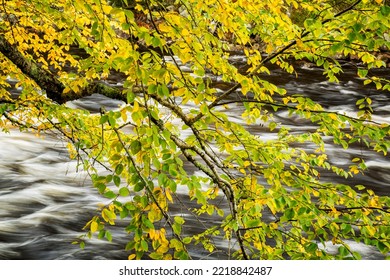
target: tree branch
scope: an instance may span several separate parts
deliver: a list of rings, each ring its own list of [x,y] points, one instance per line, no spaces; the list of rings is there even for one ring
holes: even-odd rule
[[[33,61],[26,59],[21,52],[18,51],[17,46],[10,43],[4,36],[0,34],[0,52],[6,57],[15,65],[20,69],[22,73],[37,83],[40,88],[45,91],[48,98],[60,104],[64,103],[97,93],[107,96],[107,97],[127,102],[126,98],[122,93],[120,89],[110,86],[100,81],[93,81],[79,92],[70,91],[64,94],[65,85],[60,81],[56,75],[49,71],[45,70]]]
[[[2,35],[0,35],[0,52],[6,57],[14,64],[27,76],[36,82],[42,89],[46,91],[47,97],[58,103],[62,103],[67,102],[62,99],[62,93],[65,88],[63,84],[58,80],[56,76],[49,72],[42,69],[39,65],[32,61],[28,61],[17,49],[15,45],[13,45]]]
[[[255,75],[261,67],[271,60],[284,53],[289,49],[297,44],[299,40],[295,39],[280,49],[271,54],[259,63],[257,67],[250,72],[246,74],[247,77],[251,77]],[[231,94],[236,90],[241,87],[241,83],[236,83],[236,84],[216,98],[212,103],[208,105],[209,110],[218,105],[220,101],[224,99]],[[322,22],[322,25],[325,24],[335,18],[336,18],[351,10],[361,2],[361,0],[358,0],[347,8],[334,15],[332,19],[327,19]],[[203,113],[199,113],[198,115],[190,119],[190,123],[195,123],[203,117]],[[303,31],[299,39],[301,39],[307,36],[312,32],[308,31]]]

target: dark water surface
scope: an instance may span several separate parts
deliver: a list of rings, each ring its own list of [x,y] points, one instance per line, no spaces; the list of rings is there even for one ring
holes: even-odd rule
[[[91,188],[89,178],[82,172],[76,172],[76,162],[69,160],[64,142],[54,135],[38,138],[34,135],[13,130],[10,134],[0,133],[0,259],[126,259],[128,254],[123,249],[129,238],[120,223],[112,231],[114,241],[110,243],[95,239],[89,240],[84,250],[70,243],[83,233],[82,229],[86,222],[94,215],[99,204],[105,201]],[[370,95],[376,115],[375,119],[382,122],[390,122],[390,99],[388,93],[377,91],[372,88],[362,88],[362,82],[353,75],[354,67],[352,63],[340,83],[336,84],[327,82],[320,70],[304,65],[299,69],[299,79],[276,70],[267,79],[287,89],[290,94],[300,94],[308,96],[329,110],[354,114],[356,100]],[[346,151],[336,147],[330,142],[325,146],[332,162],[342,166],[349,166],[349,160],[357,155],[364,158],[369,168],[365,175],[349,179],[346,183],[353,185],[358,184],[367,185],[381,195],[390,195],[390,159],[368,151],[359,146],[353,146]],[[108,109],[116,109],[121,104],[97,94],[68,104],[73,107],[81,107],[96,113],[103,104]],[[276,120],[290,127],[293,133],[305,131],[315,128],[312,124],[304,123],[296,117],[289,116],[287,112],[281,111],[276,114]],[[211,255],[200,249],[194,248],[193,257],[201,259],[215,259],[228,258],[228,248],[235,244],[226,244],[221,240],[216,239],[219,250]],[[360,252],[364,259],[376,259],[384,258],[371,247],[349,242],[352,249]],[[185,213],[187,221],[184,230],[188,232],[196,232],[199,228],[195,217]],[[264,139],[275,137],[263,127],[248,127],[252,133],[260,134]],[[240,108],[232,106],[228,111],[233,121],[242,122],[237,116]],[[208,226],[219,221],[209,217],[203,221]],[[216,87],[224,88],[228,86],[214,77]],[[324,173],[321,178],[335,181],[334,175]],[[177,213],[183,213],[184,206],[179,204],[174,206]],[[244,59],[238,55],[231,58],[238,64]],[[390,69],[384,69],[380,74],[390,76]]]

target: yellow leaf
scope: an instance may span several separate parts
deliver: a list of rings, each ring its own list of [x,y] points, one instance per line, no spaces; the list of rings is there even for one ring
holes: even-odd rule
[[[102,8],[104,13],[106,14],[110,14],[110,13],[112,9],[112,7],[108,5],[104,5]]]
[[[151,240],[153,240],[157,239],[159,235],[157,234],[156,230],[152,229],[149,229],[149,236]]]
[[[133,110],[133,112],[135,112],[139,111],[139,103],[136,101],[134,101]]]
[[[112,225],[116,224],[115,223],[114,221],[116,217],[116,214],[112,211],[111,211],[106,208],[104,210],[103,208],[102,215],[103,219],[108,222]]]
[[[230,144],[232,143],[227,142],[225,144],[224,142],[225,150],[228,152],[232,152],[233,148],[234,147]]]
[[[171,23],[175,25],[180,26],[181,24],[181,17],[178,15],[174,14],[170,14],[169,19],[170,21],[171,19]]]
[[[378,203],[377,199],[373,198],[371,200],[370,198],[369,205],[371,207],[378,207],[378,205],[377,201]]]
[[[93,233],[97,231],[98,229],[98,223],[96,221],[92,221],[90,228],[91,233]]]
[[[126,109],[122,109],[120,112],[121,114],[122,120],[125,122],[127,122],[127,116]]]
[[[169,190],[166,190],[166,198],[171,202],[173,202],[173,200]]]
[[[185,37],[189,36],[190,34],[188,30],[189,29],[183,29],[182,31],[182,35]]]
[[[162,24],[159,24],[158,29],[162,32],[167,32],[167,33],[171,31],[172,29],[171,27],[164,23],[160,23]]]
[[[377,232],[376,231],[375,227],[371,226],[367,226],[365,227],[368,232],[370,235],[371,236],[375,236],[373,235]]]
[[[269,224],[269,225],[271,229],[277,229],[278,227],[277,223],[272,222],[272,223]]]
[[[351,166],[350,168],[350,172],[352,172],[354,174],[358,174],[359,172],[359,168],[358,170],[357,166]]]
[[[128,256],[128,260],[132,260],[136,258],[136,254],[132,254]]]

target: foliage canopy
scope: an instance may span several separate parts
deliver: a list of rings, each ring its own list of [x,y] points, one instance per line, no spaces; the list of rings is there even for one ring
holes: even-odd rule
[[[390,49],[390,7],[382,0],[343,1],[345,5],[339,5],[340,1],[296,0],[237,0],[117,1],[110,3],[105,0],[46,0],[8,1],[2,0],[0,28],[0,125],[4,131],[11,126],[39,132],[49,130],[59,131],[68,142],[70,153],[90,175],[93,185],[101,195],[111,200],[85,226],[86,236],[113,239],[110,228],[123,218],[127,223],[129,258],[190,259],[192,246],[198,244],[211,253],[218,249],[212,237],[219,236],[232,244],[231,257],[239,259],[326,259],[361,258],[345,241],[352,239],[375,247],[385,255],[390,251],[390,197],[378,196],[368,187],[331,183],[320,178],[320,170],[330,170],[337,176],[349,178],[365,170],[364,160],[357,155],[346,170],[331,163],[326,154],[324,139],[331,137],[335,144],[347,149],[353,143],[358,142],[386,157],[390,144],[390,125],[372,120],[372,101],[369,96],[356,102],[356,116],[329,111],[309,98],[285,90],[267,81],[267,75],[275,65],[288,73],[295,73],[292,60],[307,61],[322,68],[329,81],[336,83],[343,70],[337,58],[341,56],[357,59],[356,73],[365,85],[374,85],[385,94],[390,88],[390,79],[373,75],[372,69],[387,66],[381,58],[381,51]],[[96,93],[123,101],[120,109],[107,111],[103,107],[99,113],[69,108],[66,102]],[[315,129],[302,133],[291,133],[288,127],[275,121],[274,114],[284,110],[315,125]],[[248,66],[244,71],[236,67],[229,59],[233,49],[242,51]],[[248,131],[248,127],[264,124],[264,130],[274,131],[274,139],[265,139]],[[199,224],[199,233],[188,234],[185,227],[187,219],[195,217]],[[218,76],[232,87],[221,91],[216,91],[210,75]],[[24,88],[19,96],[10,96],[10,78],[19,81],[15,86]],[[208,227],[201,219],[208,215],[221,221],[217,226]],[[123,78],[123,84],[115,87],[106,82],[114,74]],[[335,256],[325,249],[329,242],[341,246]],[[234,121],[227,112],[233,107],[240,111],[239,121]],[[184,213],[174,213],[171,209],[179,204]],[[196,208],[189,207],[188,201],[196,201]]]

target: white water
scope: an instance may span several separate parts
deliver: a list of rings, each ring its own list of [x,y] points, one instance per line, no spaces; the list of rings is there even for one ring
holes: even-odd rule
[[[125,259],[128,253],[123,250],[129,238],[120,224],[112,229],[114,244],[94,239],[87,242],[86,248],[82,250],[76,245],[70,243],[83,233],[82,229],[85,224],[94,214],[99,204],[103,200],[91,186],[88,177],[82,172],[76,172],[77,162],[69,160],[64,143],[54,136],[48,135],[43,138],[38,138],[34,135],[11,130],[11,134],[0,133],[0,259]],[[302,77],[296,80],[278,72],[268,80],[285,87],[291,93],[298,93],[306,95],[320,102],[324,107],[334,111],[352,113],[356,111],[354,105],[356,100],[368,95],[374,100],[373,104],[378,114],[376,118],[381,121],[390,122],[388,110],[389,98],[385,93],[364,89],[354,77],[350,75],[338,85],[324,82],[321,73],[312,69],[302,69]],[[390,159],[373,152],[366,151],[359,147],[351,147],[348,151],[337,149],[330,141],[327,145],[327,151],[333,162],[342,165],[348,165],[348,160],[358,155],[364,157],[370,170],[364,176],[358,176],[347,183],[354,184],[365,184],[381,195],[390,195]],[[104,106],[108,109],[115,109],[121,104],[98,95],[67,104],[72,107],[80,107],[97,112],[100,106]],[[311,128],[301,123],[299,119],[291,117],[282,111],[276,115],[276,119],[292,128],[297,133]],[[383,258],[373,248],[352,242],[352,247],[361,253],[364,259],[374,259]],[[222,252],[212,255],[200,250],[194,252],[194,258],[227,258]],[[259,126],[250,128],[253,133],[258,133],[265,139],[274,137]],[[189,217],[186,228],[189,232],[197,222]],[[232,106],[229,112],[233,119],[237,119],[237,107]],[[333,174],[323,174],[322,179],[335,180]],[[228,247],[220,240],[215,240],[221,249]],[[205,223],[215,223],[211,217]],[[182,210],[177,206],[177,212]]]

